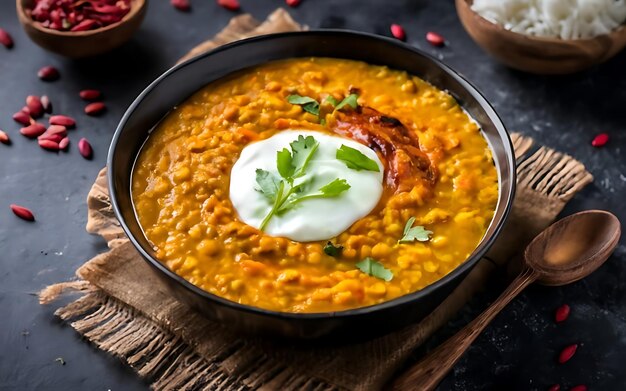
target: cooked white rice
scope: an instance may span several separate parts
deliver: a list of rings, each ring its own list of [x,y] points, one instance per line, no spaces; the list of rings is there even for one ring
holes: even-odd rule
[[[580,39],[589,38],[608,33],[622,24],[626,19],[626,0],[474,0],[472,9],[486,19],[492,22],[500,24],[505,28],[514,32],[535,36],[556,37],[563,39]]]

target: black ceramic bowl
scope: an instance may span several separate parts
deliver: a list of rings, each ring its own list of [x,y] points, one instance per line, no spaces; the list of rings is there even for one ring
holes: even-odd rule
[[[399,41],[373,35],[346,31],[322,30],[261,36],[228,44],[172,68],[149,85],[132,104],[123,117],[114,135],[108,158],[109,189],[114,210],[130,240],[178,299],[196,308],[208,317],[246,332],[305,338],[361,334],[370,336],[383,333],[421,319],[436,307],[459,283],[494,242],[506,218],[513,199],[515,180],[515,160],[510,139],[501,121],[487,101],[471,84],[445,65],[420,51]],[[481,243],[466,261],[445,277],[422,290],[382,304],[338,312],[301,314],[277,312],[239,304],[208,293],[186,281],[158,261],[137,220],[131,198],[131,176],[136,157],[151,130],[169,111],[205,85],[235,71],[274,60],[310,56],[343,58],[363,61],[409,72],[452,94],[479,124],[492,150],[499,177],[500,192],[494,218]]]

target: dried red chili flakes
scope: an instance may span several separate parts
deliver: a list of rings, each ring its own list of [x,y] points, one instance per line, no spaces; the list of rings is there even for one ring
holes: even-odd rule
[[[404,29],[401,25],[397,24],[393,24],[390,26],[390,30],[393,36],[398,39],[404,41],[406,38],[406,34]]]
[[[286,4],[291,7],[297,7],[301,2],[301,0],[286,0]]]
[[[131,8],[131,0],[34,0],[32,8],[26,10],[27,14],[34,20],[40,23],[44,27],[61,31],[83,31],[95,29],[107,26],[121,21],[123,17],[129,13]]]
[[[609,139],[609,135],[606,133],[601,133],[597,135],[596,135],[590,144],[594,147],[602,147],[606,145],[608,143]]]
[[[81,31],[85,31],[90,30],[96,27],[97,27],[98,23],[95,20],[91,19],[85,19],[71,28],[70,31],[74,32]]]
[[[566,304],[564,304],[557,308],[555,312],[555,322],[560,323],[566,320],[568,317],[570,313],[570,306]]]

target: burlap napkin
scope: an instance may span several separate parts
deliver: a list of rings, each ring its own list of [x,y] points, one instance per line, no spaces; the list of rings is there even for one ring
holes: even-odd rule
[[[569,199],[593,179],[582,164],[568,156],[543,147],[533,151],[531,139],[512,134],[516,155],[521,163],[518,167],[518,188],[509,222],[489,255],[490,260],[481,260],[459,287],[431,314],[420,323],[371,341],[342,346],[304,346],[294,343],[243,337],[220,325],[204,318],[170,296],[124,235],[111,209],[106,182],[106,168],[101,171],[88,196],[88,232],[103,236],[111,250],[88,261],[77,270],[78,281],[57,284],[44,289],[40,295],[41,303],[48,303],[68,289],[81,291],[83,296],[55,312],[89,341],[101,349],[121,358],[159,390],[297,390],[380,389],[385,385],[414,349],[446,322],[483,286],[498,264],[503,264],[522,248],[533,236],[553,221]],[[302,29],[284,10],[277,10],[262,24],[247,15],[237,16],[214,40],[201,44],[189,54],[194,55],[228,41],[257,34]]]

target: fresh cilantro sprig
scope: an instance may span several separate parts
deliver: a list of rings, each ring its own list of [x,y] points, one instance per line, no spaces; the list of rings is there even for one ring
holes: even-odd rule
[[[408,219],[403,232],[403,237],[397,243],[410,243],[414,241],[418,241],[423,242],[430,240],[430,236],[433,232],[425,229],[423,226],[417,226],[413,227],[415,220],[415,216]]]
[[[344,162],[348,168],[353,169],[358,171],[363,170],[379,172],[380,169],[377,163],[358,150],[347,146],[342,144],[342,146],[337,150],[336,155],[337,159]]]
[[[325,102],[328,103],[334,107],[336,107],[339,103],[332,95],[328,95],[325,99]]]
[[[388,282],[393,279],[393,272],[390,270],[384,267],[381,263],[370,257],[366,257],[366,258],[356,264],[357,269],[364,273],[369,275],[383,280]]]
[[[314,137],[310,136],[304,137],[300,134],[297,139],[290,143],[291,151],[285,148],[277,153],[277,168],[280,175],[290,183],[292,184],[296,178],[303,176],[310,161],[319,147],[319,143]]]
[[[319,147],[319,142],[312,136],[303,137],[301,134],[298,139],[290,143],[291,151],[286,148],[277,152],[277,169],[282,179],[268,171],[261,169],[256,169],[256,181],[259,187],[257,190],[263,194],[272,206],[260,225],[260,230],[263,231],[273,216],[286,212],[299,203],[308,200],[318,198],[336,198],[351,187],[346,180],[338,178],[321,187],[311,194],[306,192],[308,185],[314,181],[313,176],[296,184],[296,179],[303,177],[311,160]]]
[[[320,105],[318,101],[313,98],[307,96],[293,95],[288,95],[287,100],[290,104],[300,105],[304,111],[308,112],[316,116],[319,116],[319,109]]]
[[[342,193],[347,190],[351,187],[345,179],[335,179],[329,183],[319,188],[317,192],[309,194],[302,195],[297,197],[293,197],[284,204],[279,210],[279,212],[283,212],[288,210],[292,208],[297,204],[303,201],[318,198],[330,198],[338,196]]]
[[[333,105],[335,106],[335,111],[341,110],[342,109],[346,106],[350,106],[352,109],[356,109],[358,106],[357,100],[359,95],[355,94],[350,94],[337,104]]]
[[[294,94],[287,97],[287,101],[292,104],[299,105],[301,106],[303,110],[318,117],[319,121],[323,124],[323,120],[320,116],[320,102],[311,97]],[[325,102],[333,106],[334,111],[342,110],[344,107],[349,106],[355,109],[358,107],[358,94],[350,94],[341,101],[337,101],[332,95],[328,95],[324,101]]]

